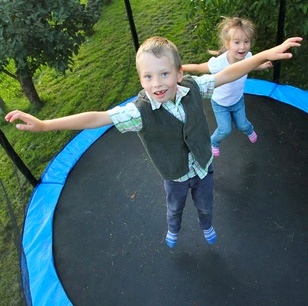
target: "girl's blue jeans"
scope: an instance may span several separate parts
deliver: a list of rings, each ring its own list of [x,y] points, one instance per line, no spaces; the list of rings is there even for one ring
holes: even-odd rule
[[[183,210],[184,210],[185,204],[189,190],[191,190],[191,195],[195,206],[197,210],[199,225],[202,230],[209,229],[212,225],[213,196],[214,181],[213,172],[213,165],[209,165],[208,173],[205,178],[201,179],[197,176],[191,178],[184,182],[177,182],[169,180],[164,180],[164,187],[166,192],[167,212],[167,218],[168,230],[174,233],[178,233],[181,227]]]
[[[254,128],[250,121],[246,117],[244,98],[244,95],[237,103],[233,105],[228,107],[222,106],[218,104],[213,100],[211,101],[213,110],[218,128],[214,132],[211,137],[211,143],[213,147],[219,147],[221,141],[231,133],[232,129],[232,122],[238,130],[242,131],[244,134],[248,135],[252,134]]]

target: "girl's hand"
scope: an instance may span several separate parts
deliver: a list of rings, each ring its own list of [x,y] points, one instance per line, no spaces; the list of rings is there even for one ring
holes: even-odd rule
[[[44,126],[43,121],[42,121],[31,115],[18,110],[15,110],[10,112],[5,116],[5,120],[8,122],[14,122],[18,120],[22,121],[24,123],[18,123],[16,124],[16,128],[20,130],[35,132],[43,131],[44,130]]]
[[[261,66],[262,68],[260,69],[268,69],[273,67],[273,65],[271,61],[268,61],[266,62],[262,65]]]
[[[266,69],[268,69],[273,67],[273,65],[271,61],[268,61],[264,63],[255,68],[254,70],[260,71]]]

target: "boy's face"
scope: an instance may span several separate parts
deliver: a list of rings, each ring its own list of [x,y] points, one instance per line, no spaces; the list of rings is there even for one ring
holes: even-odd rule
[[[158,58],[152,54],[144,52],[140,55],[137,61],[140,81],[142,86],[150,96],[152,98],[159,103],[163,103],[169,100],[174,101],[176,96],[177,87],[177,83],[182,81],[183,75],[183,70],[178,71],[174,64],[171,56],[163,56],[160,58]]]

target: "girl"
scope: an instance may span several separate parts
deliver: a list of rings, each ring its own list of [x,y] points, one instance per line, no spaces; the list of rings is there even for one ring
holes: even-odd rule
[[[229,83],[215,89],[211,101],[216,120],[218,126],[211,137],[212,152],[215,157],[220,155],[220,142],[231,133],[233,123],[237,129],[241,131],[248,136],[250,142],[255,143],[257,140],[257,135],[251,122],[246,118],[244,98],[244,85],[247,78],[247,74],[237,80]],[[219,55],[216,57],[212,57],[208,62],[200,64],[189,64],[181,66],[185,72],[204,73],[211,73],[215,74],[230,65],[252,56],[250,49],[254,39],[255,31],[253,23],[249,20],[236,17],[232,18],[224,18],[224,19],[218,26],[220,33],[221,49],[218,51],[211,51],[209,53]],[[272,67],[272,63],[269,61],[255,68],[260,70]]]

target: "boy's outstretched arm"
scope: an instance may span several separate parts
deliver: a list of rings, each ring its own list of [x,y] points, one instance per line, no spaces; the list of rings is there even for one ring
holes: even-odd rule
[[[113,123],[107,111],[93,112],[87,112],[81,113],[74,115],[47,120],[41,120],[27,113],[17,110],[15,110],[10,112],[5,116],[5,120],[9,122],[22,121],[16,124],[16,128],[21,130],[35,132],[45,131],[60,130],[79,130],[86,129],[95,128],[111,124]]]
[[[267,50],[260,52],[249,58],[238,62],[231,65],[214,75],[215,79],[215,87],[228,83],[237,79],[248,73],[260,65],[268,61],[287,59],[291,58],[293,54],[285,52],[292,47],[299,47],[302,40],[302,37],[293,37],[288,39],[281,44],[277,46]]]

